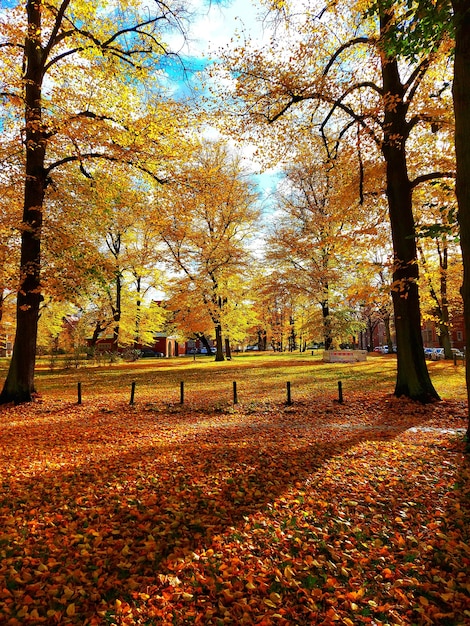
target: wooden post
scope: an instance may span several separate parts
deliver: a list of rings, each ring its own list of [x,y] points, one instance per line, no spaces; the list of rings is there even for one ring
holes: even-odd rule
[[[81,383],[82,382],[78,382],[77,384],[77,388],[78,400],[77,402],[80,406],[82,403],[81,384]]]
[[[181,381],[180,384],[180,404],[183,405],[184,403],[184,381]]]
[[[133,405],[134,403],[135,391],[136,383],[134,380],[131,384],[131,390],[130,403],[128,404]]]
[[[233,404],[237,404],[238,403],[237,390],[237,384],[234,380],[233,385]]]
[[[291,383],[289,382],[287,382],[287,404],[288,406],[292,405],[291,390]]]
[[[339,403],[343,403],[342,383],[341,381],[338,381],[338,401]]]
[[[457,364],[457,356],[455,352],[453,356],[454,360],[454,366],[458,365]]]

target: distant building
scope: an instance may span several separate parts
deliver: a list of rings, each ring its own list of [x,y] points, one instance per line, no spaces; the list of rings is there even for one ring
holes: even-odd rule
[[[466,345],[464,323],[464,318],[462,314],[452,317],[450,332],[451,346],[460,350],[463,351]],[[422,332],[424,347],[435,348],[440,347],[438,328],[438,326],[434,321],[430,320],[423,323],[422,328]]]

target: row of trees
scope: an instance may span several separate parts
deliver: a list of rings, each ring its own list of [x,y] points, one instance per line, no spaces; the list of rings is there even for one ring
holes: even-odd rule
[[[274,223],[261,234],[254,183],[237,158],[223,143],[203,143],[176,180],[156,191],[145,185],[136,188],[136,178],[126,176],[126,170],[96,171],[91,181],[86,179],[67,215],[73,217],[71,230],[62,219],[47,223],[42,271],[45,300],[41,306],[38,344],[55,347],[59,335],[71,336],[73,348],[93,347],[104,333],[113,337],[112,350],[124,347],[135,348],[154,342],[154,332],[164,328],[181,337],[216,338],[217,359],[223,359],[222,336],[226,339],[225,352],[229,354],[231,343],[257,342],[260,348],[289,349],[305,348],[312,341],[333,347],[333,341],[355,343],[367,320],[369,336],[366,343],[372,343],[372,326],[379,321],[390,322],[390,260],[382,254],[389,235],[380,212],[364,213],[360,222],[356,210],[344,211],[345,185],[339,182],[351,174],[346,160],[342,178],[339,160],[335,165],[336,173],[314,165],[315,156],[302,149],[302,160],[312,163],[309,167],[293,165],[286,171],[270,208]],[[429,293],[428,310],[440,321],[434,310],[441,306],[443,292],[441,285],[448,273],[436,266],[437,254],[431,255],[433,242],[443,246],[442,232],[435,241],[430,231],[419,241]],[[166,292],[163,308],[151,299],[157,288]],[[63,332],[63,318],[72,313],[72,334]],[[61,193],[51,194],[51,205],[60,205]],[[443,340],[450,325],[443,323],[441,335]],[[261,241],[265,248],[263,256],[257,249]],[[429,217],[423,209],[422,218]]]
[[[454,247],[455,225],[453,127],[450,54],[454,33],[446,33],[449,15],[454,19],[457,49],[465,57],[466,7],[422,2],[419,16],[412,6],[386,2],[337,4],[300,11],[288,2],[265,2],[275,22],[271,44],[258,49],[245,45],[225,58],[224,72],[230,72],[233,88],[217,94],[217,110],[223,131],[258,144],[260,160],[283,169],[282,182],[266,216],[271,228],[259,234],[259,196],[239,157],[222,142],[201,141],[208,110],[171,100],[165,90],[163,57],[171,53],[164,42],[167,29],[182,28],[188,16],[183,5],[156,2],[142,13],[140,4],[65,0],[46,3],[33,1],[6,11],[1,22],[2,172],[2,300],[16,292],[16,334],[12,360],[0,401],[29,401],[33,392],[38,320],[47,300],[69,302],[92,314],[96,335],[111,325],[116,343],[142,342],[159,322],[160,309],[150,306],[145,294],[158,286],[170,296],[172,319],[182,334],[206,335],[212,328],[221,359],[223,339],[238,341],[250,328],[263,339],[285,310],[294,336],[308,337],[314,317],[327,347],[338,336],[359,329],[357,311],[375,308],[388,320],[387,291],[391,289],[398,347],[397,394],[427,401],[437,398],[425,365],[421,332],[423,293],[429,293],[444,339],[449,325],[449,308],[455,302],[448,270],[459,266]],[[457,167],[460,237],[466,223],[462,197],[466,188]],[[453,103],[463,98],[459,81],[454,81]],[[438,285],[432,277],[434,259],[438,259]],[[11,269],[19,263],[19,285]],[[466,133],[459,116],[457,135]],[[386,257],[391,238],[391,258]]]

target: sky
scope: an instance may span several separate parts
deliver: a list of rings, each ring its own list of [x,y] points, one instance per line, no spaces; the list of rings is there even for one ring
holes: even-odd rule
[[[260,7],[255,0],[221,0],[217,1],[199,0],[194,0],[193,4],[196,8],[197,16],[190,26],[189,41],[189,52],[191,56],[207,58],[217,56],[217,51],[228,44],[237,34],[245,34],[256,39],[262,37],[259,19]]]
[[[197,17],[191,24],[188,39],[185,43],[181,37],[169,41],[173,49],[180,49],[189,69],[197,72],[202,70],[209,64],[215,62],[220,57],[219,51],[233,42],[234,46],[247,38],[256,43],[262,42],[268,35],[263,29],[260,18],[263,9],[256,0],[194,0],[192,4],[196,6]],[[265,202],[269,205],[269,200],[279,180],[279,172],[274,169],[255,176]],[[175,81],[175,94],[180,90],[182,95],[188,91],[180,71],[174,68],[170,75]],[[260,170],[260,165],[252,160],[253,147],[246,146],[243,153],[246,157],[246,166],[255,171]]]
[[[180,61],[171,56],[162,58],[162,68],[167,74],[172,97],[180,98],[187,96],[189,91],[188,80],[198,81],[197,74],[220,56],[219,51],[232,43],[236,44],[238,36],[258,42],[265,36],[260,22],[261,7],[257,0],[192,0],[188,4],[195,16],[189,23],[189,31],[186,38],[175,32],[166,34],[165,38],[169,49],[178,53],[183,60],[186,72],[184,72]],[[278,172],[269,172],[256,177],[263,196],[269,197],[278,179]],[[259,165],[251,160],[252,148],[247,146],[242,154],[246,155],[247,165],[250,169],[259,170]],[[0,10],[16,5],[19,0],[0,0]],[[143,0],[144,4],[149,0]]]

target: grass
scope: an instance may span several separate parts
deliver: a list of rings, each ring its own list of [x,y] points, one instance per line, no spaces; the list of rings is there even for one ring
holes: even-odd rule
[[[286,399],[286,382],[291,382],[292,399],[305,402],[312,401],[317,397],[338,397],[338,381],[342,382],[344,398],[352,392],[393,394],[396,374],[396,356],[370,354],[366,362],[348,364],[338,363],[323,363],[320,352],[313,355],[309,352],[303,354],[293,353],[276,354],[270,353],[236,355],[231,361],[216,362],[210,357],[181,357],[170,359],[143,359],[138,361],[65,369],[50,370],[47,359],[39,359],[36,374],[37,391],[45,397],[70,401],[77,398],[77,383],[81,382],[83,401],[89,396],[123,400],[130,397],[130,388],[132,381],[136,383],[135,401],[176,403],[180,401],[180,382],[184,381],[186,401],[204,406],[218,405],[232,402],[233,381],[237,382],[238,399],[240,403],[258,401],[281,402]],[[462,364],[454,365],[452,361],[428,362],[428,368],[434,385],[442,398],[465,401],[466,397],[465,370]],[[0,367],[0,384],[6,374],[7,362],[3,358]]]

